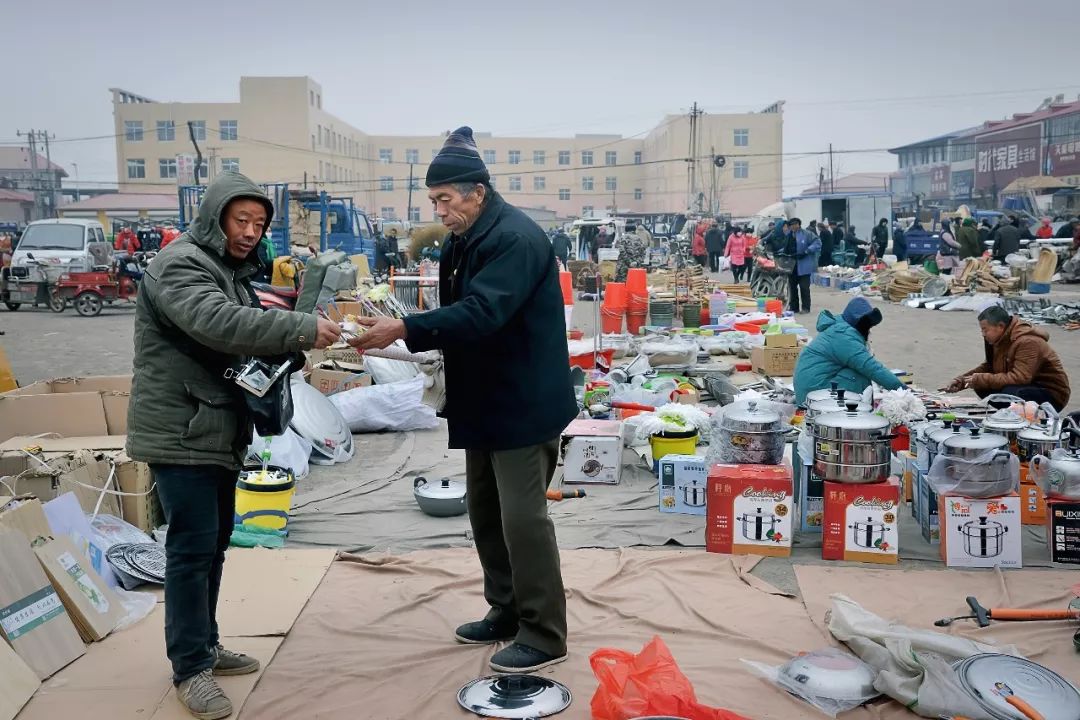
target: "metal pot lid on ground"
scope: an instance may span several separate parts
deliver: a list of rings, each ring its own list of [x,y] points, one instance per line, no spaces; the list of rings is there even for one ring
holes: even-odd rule
[[[449,499],[458,500],[466,496],[466,485],[463,481],[444,478],[439,481],[430,481],[422,477],[417,477],[414,482],[414,494],[422,497],[434,499]]]
[[[981,432],[980,428],[971,428],[969,433],[958,433],[948,436],[941,442],[942,454],[949,455],[959,455],[963,451],[983,452],[1008,449],[1009,441],[1007,437],[993,433]]]
[[[783,431],[783,421],[778,412],[760,407],[757,401],[752,400],[744,403],[736,403],[730,406],[725,410],[722,420],[721,427],[732,432],[751,433],[770,433]]]
[[[542,718],[557,714],[569,707],[572,701],[572,694],[566,686],[550,678],[534,675],[510,674],[483,677],[472,681],[461,688],[458,694],[458,703],[465,709],[477,715],[487,717],[517,719]]]
[[[876,695],[874,684],[875,674],[869,666],[856,658],[840,651],[828,650],[811,652],[794,658],[780,668],[779,675],[782,684],[807,696],[837,700],[855,701]]]
[[[987,653],[971,656],[953,666],[960,683],[990,716],[1002,720],[1026,720],[1026,716],[1007,702],[1006,697],[1009,691],[1029,705],[1048,720],[1052,718],[1080,718],[1080,692],[1061,676],[1045,667],[1026,659],[1002,654]],[[1008,689],[1000,687],[998,683],[1004,683]]]
[[[888,431],[890,424],[884,417],[866,412],[859,412],[857,403],[850,402],[846,404],[847,409],[843,411],[826,413],[814,418],[814,425],[818,427],[842,429],[843,430],[880,431],[884,434]]]

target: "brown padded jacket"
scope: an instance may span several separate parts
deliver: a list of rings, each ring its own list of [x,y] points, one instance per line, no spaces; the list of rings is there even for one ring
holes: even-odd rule
[[[1048,344],[1049,332],[1013,316],[1000,340],[994,345],[985,342],[986,361],[969,372],[973,389],[980,393],[995,392],[1008,385],[1035,385],[1046,389],[1060,410],[1068,404],[1071,392],[1068,376],[1058,355]]]

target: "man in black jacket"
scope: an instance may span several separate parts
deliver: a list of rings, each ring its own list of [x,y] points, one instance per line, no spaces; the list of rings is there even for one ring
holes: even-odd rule
[[[571,241],[568,235],[564,232],[562,228],[559,228],[553,237],[552,242],[553,250],[557,258],[565,269],[569,258],[571,245]]]
[[[532,672],[566,659],[566,606],[554,527],[547,513],[546,490],[556,467],[560,434],[578,412],[570,379],[562,296],[553,248],[541,229],[523,213],[507,204],[490,186],[490,177],[467,126],[452,132],[427,172],[426,183],[437,215],[449,230],[440,265],[441,308],[399,320],[387,318],[360,319],[368,330],[350,344],[361,349],[382,348],[403,339],[412,351],[443,350],[447,400],[442,414],[448,422],[450,447],[465,450],[468,513],[484,575],[484,594],[491,608],[484,619],[457,627],[456,640],[470,645],[514,641],[493,655],[489,664],[497,672]]]
[[[830,227],[835,228],[835,223],[828,223],[824,221],[819,225],[820,232],[821,248],[818,258],[818,267],[822,267],[832,265],[832,255],[834,247],[834,235]]]
[[[720,259],[723,255],[726,244],[726,239],[716,220],[713,220],[705,234],[706,247],[708,254],[710,271],[716,273],[720,272]]]

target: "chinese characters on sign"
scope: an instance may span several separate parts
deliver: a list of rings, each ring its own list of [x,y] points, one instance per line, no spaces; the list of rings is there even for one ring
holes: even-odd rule
[[[995,132],[976,138],[975,189],[982,191],[1000,191],[1017,178],[1042,175],[1041,125],[1034,124],[1012,129]]]
[[[1032,147],[1020,148],[1016,143],[1005,146],[999,146],[992,149],[978,151],[978,171],[982,173],[997,171],[1014,170],[1022,163],[1037,162],[1037,149]]]
[[[949,179],[950,175],[950,169],[948,165],[941,165],[933,168],[930,173],[930,177],[929,196],[933,198],[948,198],[950,193]]]

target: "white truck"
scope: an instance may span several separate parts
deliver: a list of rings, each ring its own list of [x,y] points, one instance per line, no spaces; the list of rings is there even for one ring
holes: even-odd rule
[[[22,304],[47,305],[54,309],[63,310],[63,302],[55,291],[55,284],[59,275],[71,272],[88,272],[100,267],[109,267],[112,262],[112,249],[106,240],[103,225],[93,220],[61,218],[35,221],[27,226],[14,250],[10,267],[4,268],[0,281],[0,300],[12,311],[17,310]]]

